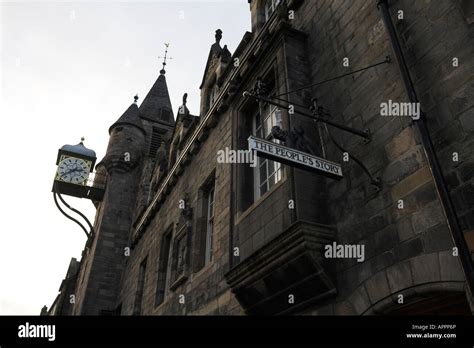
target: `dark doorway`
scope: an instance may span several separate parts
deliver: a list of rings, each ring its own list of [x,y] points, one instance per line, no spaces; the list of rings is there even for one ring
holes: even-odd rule
[[[382,314],[393,315],[472,315],[467,299],[464,293],[458,292],[437,292],[424,295],[420,295],[419,297],[412,299],[407,303],[399,306],[395,309],[392,309]]]

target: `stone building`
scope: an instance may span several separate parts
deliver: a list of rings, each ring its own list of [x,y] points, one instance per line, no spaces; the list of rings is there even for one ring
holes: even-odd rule
[[[63,286],[56,302],[75,298],[68,315],[138,315],[349,314],[471,314],[473,306],[467,279],[472,278],[472,258],[459,262],[474,249],[474,9],[470,1],[389,1],[391,17],[422,109],[421,120],[381,113],[382,104],[410,102],[392,46],[393,40],[383,18],[384,1],[317,0],[313,1],[249,1],[252,30],[245,33],[234,53],[221,44],[222,32],[217,29],[201,82],[201,109],[194,116],[184,103],[173,110],[168,93],[164,68],[141,105],[132,104],[110,128],[109,148],[95,170],[106,176],[107,186],[103,201],[95,203],[97,210],[93,236],[88,240],[80,262],[67,272],[75,275],[75,287]],[[221,150],[247,150],[249,135],[275,141],[271,128],[277,125],[293,134],[299,143],[317,156],[342,164],[343,178],[339,180],[260,157],[256,168],[244,163],[218,163],[216,154]],[[360,130],[370,130],[370,140],[300,115],[309,112],[315,97],[324,109],[327,120]],[[255,91],[256,82],[264,83],[263,95],[288,106],[289,110],[245,96],[244,92]],[[425,121],[443,177],[437,177],[420,124]],[[363,246],[361,257],[327,252],[331,246]],[[390,62],[309,88],[303,88],[383,61],[390,55]],[[445,182],[455,213],[453,217],[440,195],[440,180]],[[462,243],[453,243],[463,233]]]

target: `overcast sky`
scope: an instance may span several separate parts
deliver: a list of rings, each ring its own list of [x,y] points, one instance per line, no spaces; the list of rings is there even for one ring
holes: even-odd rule
[[[79,260],[86,240],[84,232],[75,224],[61,215],[54,204],[51,189],[56,168],[55,164],[58,148],[65,144],[77,144],[82,136],[86,138],[85,145],[96,151],[99,160],[103,157],[108,141],[108,128],[126,109],[133,101],[133,96],[138,93],[141,102],[159,74],[165,41],[170,43],[166,77],[175,115],[181,102],[183,93],[188,92],[188,107],[193,114],[199,113],[199,88],[210,46],[214,41],[215,30],[219,28],[223,31],[222,45],[227,44],[230,51],[234,51],[245,32],[250,30],[250,15],[247,0],[197,1],[103,1],[99,2],[79,1],[0,1],[0,52],[0,147],[2,154],[0,177],[2,188],[0,216],[0,314],[39,314],[43,305],[51,306],[72,256]],[[68,202],[94,220],[95,209],[90,201],[67,197]]]

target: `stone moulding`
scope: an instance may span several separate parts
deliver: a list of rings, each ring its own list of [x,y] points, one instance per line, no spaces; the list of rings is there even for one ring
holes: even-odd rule
[[[324,246],[335,240],[335,231],[333,227],[325,225],[302,221],[297,221],[278,236],[245,259],[224,275],[237,299],[248,314],[264,315],[287,314],[305,307],[326,298],[337,294],[335,286],[324,267]],[[289,298],[290,294],[294,296],[294,303],[290,303]]]

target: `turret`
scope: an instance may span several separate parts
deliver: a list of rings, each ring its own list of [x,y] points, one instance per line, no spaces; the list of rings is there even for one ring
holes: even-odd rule
[[[124,113],[109,129],[109,133],[110,137],[106,155],[103,160],[105,166],[109,175],[115,172],[129,172],[138,166],[143,158],[146,138],[146,133],[139,116],[139,109],[134,102]]]
[[[103,200],[97,205],[98,211],[94,226],[95,234],[83,254],[80,282],[84,282],[76,296],[76,303],[74,307],[74,314],[89,315],[96,315],[116,313],[118,308],[120,283],[126,259],[125,252],[130,245],[130,234],[143,165],[146,134],[140,118],[137,104],[133,103],[124,113],[109,129],[110,138],[105,157],[97,166],[97,171],[103,175],[107,173],[106,188]]]

